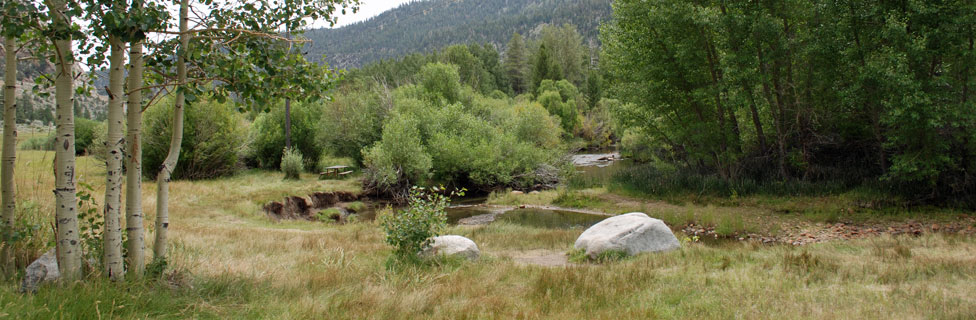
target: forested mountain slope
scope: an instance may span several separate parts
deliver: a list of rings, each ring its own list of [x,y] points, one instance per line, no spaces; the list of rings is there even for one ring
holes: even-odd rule
[[[309,60],[320,61],[325,54],[325,61],[338,68],[351,68],[382,59],[397,58],[413,52],[426,52],[459,43],[491,43],[501,47],[517,32],[528,36],[538,31],[542,24],[571,24],[576,26],[587,44],[597,44],[600,24],[609,18],[611,11],[611,0],[428,0],[409,3],[366,21],[335,29],[323,29],[311,30],[304,35],[313,41],[306,49]]]

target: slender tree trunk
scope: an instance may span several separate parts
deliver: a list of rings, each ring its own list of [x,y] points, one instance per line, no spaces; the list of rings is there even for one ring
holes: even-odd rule
[[[757,105],[752,89],[743,81],[743,90],[747,95],[750,105],[750,110],[752,118],[753,123],[756,130],[758,141],[763,154],[765,155],[768,150],[767,142],[760,117]]]
[[[111,36],[109,40],[111,46],[109,84],[109,99],[107,120],[108,124],[106,143],[106,185],[104,211],[105,228],[104,241],[104,264],[107,275],[113,280],[123,280],[125,271],[122,253],[121,206],[121,198],[123,179],[123,149],[125,141],[123,137],[124,100],[124,85],[125,77],[124,72],[125,44],[119,37]]]
[[[731,177],[731,170],[732,164],[724,160],[730,158],[728,150],[728,144],[731,140],[728,136],[729,130],[726,124],[726,110],[722,100],[720,87],[722,81],[716,54],[710,41],[703,30],[698,30],[703,39],[703,45],[706,52],[706,56],[712,83],[714,87],[714,98],[716,106],[716,115],[719,128],[720,150],[721,155],[717,158],[723,159],[718,163],[720,174],[726,180]]]
[[[56,108],[55,171],[56,244],[59,270],[63,281],[71,282],[82,279],[82,253],[80,241],[75,180],[75,147],[73,97],[74,91],[73,75],[74,55],[70,35],[63,35],[54,40],[56,67],[55,90]],[[54,29],[65,30],[71,25],[68,16],[63,14],[68,6],[61,0],[49,0],[48,4],[54,18]]]
[[[157,206],[156,235],[154,245],[154,261],[166,261],[167,235],[169,223],[168,208],[169,182],[173,171],[177,165],[181,150],[183,135],[185,95],[183,90],[178,90],[174,107],[172,135],[169,152],[163,164],[157,177]],[[188,0],[180,0],[180,46],[177,53],[177,82],[182,86],[186,81],[187,76],[186,59],[190,39],[189,34],[185,33],[188,29]]]
[[[11,246],[13,241],[13,227],[16,211],[16,188],[14,180],[14,175],[16,156],[16,140],[17,136],[16,125],[16,89],[17,85],[16,78],[17,69],[16,46],[16,40],[11,37],[5,37],[5,52],[4,97],[4,116],[2,162],[2,168],[0,172],[2,183],[2,213],[0,223],[3,227],[3,236],[2,255],[0,255],[0,267],[3,271],[3,275],[12,275],[15,268],[13,254]]]
[[[142,153],[141,129],[142,125],[142,94],[144,66],[142,41],[130,43],[130,64],[128,78],[128,89],[127,131],[126,196],[127,246],[128,252],[127,259],[129,272],[133,278],[140,278],[144,275],[145,264],[143,214],[141,197]]]
[[[292,148],[291,129],[291,100],[286,98],[285,103],[285,142],[287,150]]]
[[[972,64],[972,59],[969,60],[971,61],[967,61],[964,70],[963,86],[961,102],[964,104],[968,102],[969,98],[969,92],[970,72]],[[974,52],[974,43],[973,30],[972,25],[968,28],[969,31],[968,46],[971,56]]]
[[[867,86],[864,100],[864,108],[868,113],[871,122],[872,132],[875,138],[879,175],[884,175],[887,171],[887,159],[884,144],[884,136],[882,133],[881,114],[884,108],[877,105],[875,97],[876,89],[872,86]],[[860,34],[860,24],[855,6],[856,2],[851,2],[849,6],[849,11],[851,19],[851,30],[861,67],[866,69],[867,65],[866,62],[865,51],[862,45]]]
[[[769,105],[770,105],[776,131],[777,143],[778,167],[781,179],[785,180],[789,178],[785,163],[786,157],[786,135],[782,110],[781,99],[778,99],[778,93],[775,98],[769,83],[764,76],[761,80],[763,93]],[[761,42],[757,40],[757,55],[761,71],[761,74],[770,74],[769,67],[764,59],[763,51],[761,47]],[[772,81],[778,81],[775,77]]]
[[[285,102],[285,139],[286,149],[292,149],[291,128],[291,99],[286,97]],[[289,29],[286,36],[290,39],[291,34]],[[291,47],[289,47],[289,54],[291,54]]]

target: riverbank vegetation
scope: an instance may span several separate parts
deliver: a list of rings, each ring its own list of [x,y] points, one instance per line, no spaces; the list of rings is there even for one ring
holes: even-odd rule
[[[306,174],[301,181],[283,180],[283,174],[269,171],[246,171],[232,177],[203,181],[174,181],[172,185],[172,257],[168,271],[160,278],[119,283],[95,280],[62,288],[44,288],[35,295],[20,295],[14,282],[3,282],[0,292],[3,313],[16,318],[86,317],[227,318],[256,317],[305,318],[368,318],[549,317],[571,316],[584,312],[600,316],[671,317],[679,318],[753,316],[759,318],[850,317],[872,319],[896,313],[908,317],[964,318],[976,311],[970,297],[976,244],[971,236],[934,233],[921,236],[874,237],[801,246],[778,244],[686,242],[680,251],[636,257],[603,265],[587,265],[555,268],[531,264],[524,259],[546,255],[564,256],[582,229],[546,229],[501,222],[477,227],[448,226],[447,232],[475,239],[486,257],[473,262],[451,261],[435,265],[386,267],[393,249],[384,243],[385,236],[378,226],[368,221],[339,224],[268,220],[259,205],[293,194],[317,190],[359,192],[357,181],[318,181]],[[36,192],[24,188],[24,199],[42,199],[53,184],[47,169],[52,152],[24,152],[17,181],[39,181]],[[647,204],[644,210],[659,217],[714,210],[716,215],[734,211],[748,220],[755,211],[747,208],[690,206],[672,209]],[[80,181],[97,181],[101,173],[96,161],[84,156],[79,163]],[[142,195],[153,200],[155,186],[146,184]],[[33,210],[44,213],[53,204],[39,201]],[[155,216],[154,203],[145,203],[147,218]],[[96,184],[94,192],[96,199],[104,190]]]
[[[50,0],[44,6],[4,4],[5,84],[17,81],[18,55],[65,56],[38,70],[75,70],[76,54],[91,54],[84,62],[108,75],[106,112],[72,105],[72,97],[90,94],[92,82],[68,72],[38,78],[37,97],[54,94],[26,120],[55,121],[56,127],[14,135],[20,118],[4,123],[0,260],[0,318],[567,318],[585,314],[603,318],[874,318],[965,318],[976,313],[976,239],[976,115],[972,88],[976,85],[975,6],[963,1],[880,3],[852,1],[746,2],[612,1],[612,20],[601,22],[599,41],[571,24],[548,23],[501,41],[462,43],[422,50],[340,72],[308,61],[297,49],[310,47],[301,31],[317,18],[333,24],[338,10],[357,8],[357,0],[198,3],[182,0],[179,18],[162,2],[85,2]],[[595,261],[581,260],[573,244],[583,229],[611,216],[634,212],[661,219],[682,245],[675,251]],[[415,257],[431,237],[445,233],[467,236],[480,250],[471,260]],[[47,251],[55,255],[63,278],[34,292],[17,292],[27,266]],[[18,118],[16,86],[6,85],[3,116]],[[465,190],[468,198],[441,195],[442,190]],[[570,9],[599,5],[607,0],[585,0]],[[193,6],[206,17],[188,18]]]
[[[973,5],[954,1],[908,5],[884,3],[808,1],[789,5],[754,3],[693,3],[678,1],[627,1],[615,3],[614,18],[600,33],[604,44],[603,66],[611,79],[612,94],[627,103],[616,112],[623,123],[624,153],[670,166],[641,168],[633,189],[660,194],[652,185],[664,185],[663,190],[704,188],[708,193],[755,192],[794,194],[788,191],[816,193],[867,188],[889,195],[900,195],[906,204],[973,205],[974,183],[973,111],[974,57],[972,23]]]

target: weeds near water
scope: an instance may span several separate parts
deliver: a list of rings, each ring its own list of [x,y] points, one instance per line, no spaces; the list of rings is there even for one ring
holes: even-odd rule
[[[557,197],[551,202],[555,205],[573,208],[586,208],[599,207],[604,201],[596,197],[586,195],[582,193],[563,188],[559,190]]]
[[[791,196],[807,195],[812,196],[832,195],[850,191],[856,188],[856,184],[840,181],[811,182],[807,181],[759,181],[747,178],[733,179],[725,179],[716,175],[706,175],[678,169],[667,170],[659,168],[653,164],[643,164],[620,170],[614,174],[611,183],[615,188],[642,195],[669,198],[682,197],[690,195],[719,197],[737,203],[742,197],[756,195]]]
[[[598,264],[609,263],[619,261],[629,258],[630,256],[625,250],[610,250],[600,253],[594,258],[590,257],[584,249],[573,249],[567,253],[569,261],[575,263],[600,263]]]

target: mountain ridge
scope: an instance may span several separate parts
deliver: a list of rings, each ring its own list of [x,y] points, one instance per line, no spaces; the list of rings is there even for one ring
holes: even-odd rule
[[[426,0],[406,3],[367,20],[335,29],[316,29],[307,31],[304,36],[312,42],[305,47],[306,58],[313,61],[324,61],[337,68],[354,68],[378,60],[398,58],[411,53],[433,51],[453,44],[472,43],[490,43],[501,49],[515,32],[530,36],[546,24],[571,24],[576,26],[586,42],[592,46],[598,45],[599,25],[610,18],[612,0]]]

